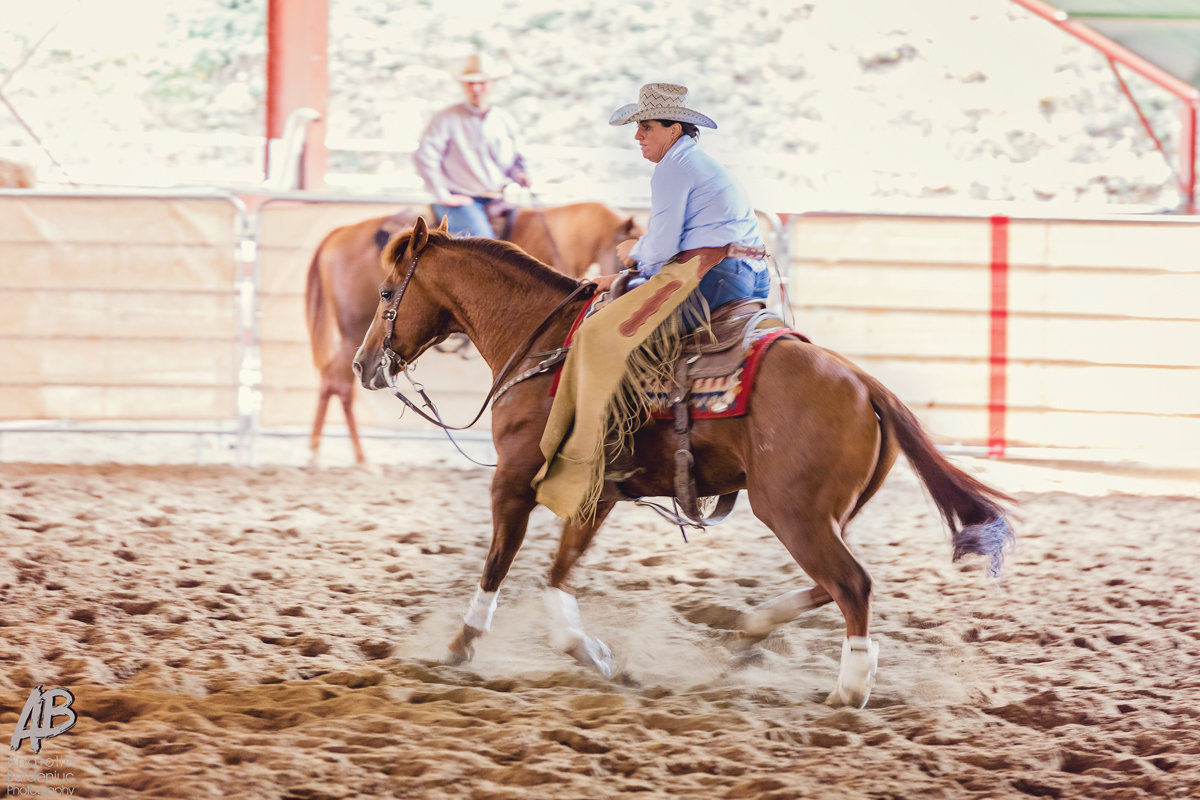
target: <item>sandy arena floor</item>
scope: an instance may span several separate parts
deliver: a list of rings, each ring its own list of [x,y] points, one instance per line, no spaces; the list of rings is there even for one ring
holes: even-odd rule
[[[980,560],[952,565],[948,537],[911,471],[901,467],[849,530],[848,539],[877,581],[873,635],[882,643],[878,683],[864,711],[832,710],[821,703],[835,679],[843,620],[834,606],[813,612],[741,656],[728,646],[730,625],[748,607],[808,581],[744,503],[731,521],[685,542],[645,508],[619,508],[575,575],[584,620],[621,658],[624,672],[614,681],[586,672],[549,646],[539,593],[558,530],[552,515],[540,509],[501,596],[494,629],[464,669],[437,665],[477,582],[490,533],[486,469],[472,466],[448,449],[427,444],[391,445],[392,461],[373,473],[338,465],[315,471],[282,463],[243,468],[228,465],[0,462],[0,729],[9,737],[32,687],[65,687],[75,695],[76,725],[43,745],[38,762],[27,742],[6,761],[7,790],[30,796],[229,798],[605,798],[621,796],[709,798],[1192,798],[1200,796],[1200,507],[1198,475],[1119,470],[1091,472],[960,459],[967,468],[1019,496],[1018,546],[999,585],[987,578]]]

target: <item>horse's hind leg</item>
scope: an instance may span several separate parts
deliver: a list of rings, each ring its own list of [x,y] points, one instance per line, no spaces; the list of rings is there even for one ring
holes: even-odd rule
[[[351,366],[355,351],[350,348],[349,344],[344,344],[341,350],[320,370],[320,391],[317,409],[310,438],[310,463],[316,465],[318,449],[330,399],[333,395],[337,396],[341,404],[356,462],[364,466],[367,462],[361,443],[353,410],[353,404],[355,388],[353,370]]]
[[[354,390],[352,386],[340,394],[340,398],[349,436],[357,465],[365,465],[367,461],[360,439],[353,409]]]
[[[819,585],[808,594],[808,599],[819,600],[826,594],[836,602],[845,617],[846,631],[837,686],[827,701],[835,705],[864,706],[873,684],[877,661],[877,645],[869,639],[871,577],[847,547],[841,536],[841,526],[831,515],[815,512],[822,505],[813,498],[789,498],[788,504],[766,503],[751,493],[751,502],[757,516],[772,529],[799,565]],[[798,595],[794,600],[799,601],[804,596]],[[789,509],[782,513],[778,509]]]
[[[323,427],[329,402],[333,391],[332,387],[322,380],[317,407],[310,436],[310,464],[314,466],[318,465],[318,455]]]
[[[612,677],[618,665],[610,650],[602,641],[585,633],[577,603],[568,583],[570,571],[590,545],[596,532],[612,509],[613,502],[601,501],[592,520],[586,523],[568,522],[563,525],[559,548],[550,572],[549,584],[544,593],[545,605],[550,622],[552,643],[573,657],[581,664],[595,669],[606,677]]]

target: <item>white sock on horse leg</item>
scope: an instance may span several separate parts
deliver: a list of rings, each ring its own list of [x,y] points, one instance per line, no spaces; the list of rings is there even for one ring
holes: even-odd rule
[[[543,592],[544,602],[550,619],[551,639],[554,646],[567,650],[575,646],[586,638],[582,625],[579,609],[574,596],[560,589],[548,588]]]
[[[840,668],[836,693],[845,704],[860,708],[865,705],[875,681],[878,659],[878,643],[873,641],[868,637],[847,637],[843,642]]]
[[[753,635],[766,635],[782,624],[790,621],[807,611],[817,608],[822,604],[814,601],[812,596],[817,587],[790,591],[758,606],[743,617],[741,627],[744,632]]]
[[[497,598],[498,592],[486,592],[478,586],[466,613],[463,618],[465,624],[475,629],[486,632],[490,631],[493,616],[497,606]]]

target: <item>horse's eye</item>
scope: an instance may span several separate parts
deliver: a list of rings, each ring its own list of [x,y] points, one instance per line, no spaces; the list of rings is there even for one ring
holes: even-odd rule
[[[380,291],[380,295],[382,302],[389,302],[393,294],[392,290],[384,289]]]

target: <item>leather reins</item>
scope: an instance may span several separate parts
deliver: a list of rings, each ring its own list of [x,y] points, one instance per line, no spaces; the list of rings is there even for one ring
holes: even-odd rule
[[[419,251],[413,254],[406,275],[393,299],[390,292],[381,292],[381,299],[388,303],[381,315],[387,324],[382,350],[381,365],[389,376],[392,363],[404,373],[431,413],[426,413],[401,391],[394,388],[393,394],[423,419],[444,430],[452,443],[469,460],[482,466],[496,466],[478,462],[461,449],[450,432],[469,429],[478,421],[493,399],[521,381],[546,372],[565,358],[567,348],[561,347],[549,353],[538,365],[508,380],[511,369],[527,356],[534,343],[554,321],[562,310],[576,298],[592,296],[598,285],[589,281],[580,282],[534,329],[513,352],[498,373],[474,418],[464,426],[450,426],[442,421],[436,407],[423,388],[409,373],[414,364],[404,359],[391,347],[398,307],[416,271],[420,255]],[[681,389],[680,397],[673,397],[675,409],[675,431],[679,446],[676,453],[676,508],[682,507],[684,516],[674,513],[655,503],[638,498],[625,498],[650,507],[666,519],[680,526],[686,543],[687,539],[685,527],[704,528],[722,522],[734,508],[738,491],[720,496],[712,515],[707,517],[700,511],[692,469],[693,456],[690,450],[686,390]],[[677,377],[680,387],[686,386],[686,364],[680,363],[682,370]]]
[[[383,344],[381,362],[386,374],[390,374],[392,364],[407,377],[431,413],[426,413],[401,391],[394,388],[394,395],[423,419],[447,431],[469,429],[478,421],[492,400],[519,382],[545,372],[562,360],[566,351],[561,348],[553,352],[536,367],[508,382],[509,374],[515,365],[526,358],[534,343],[556,319],[561,311],[575,299],[590,297],[596,290],[598,285],[590,281],[582,282],[555,307],[516,348],[498,373],[474,418],[467,425],[453,426],[445,424],[421,384],[412,379],[409,373],[415,363],[410,363],[393,350],[392,344],[398,307],[415,273],[421,253],[415,252],[412,257],[407,273],[393,299],[390,292],[380,294],[387,305],[381,315],[386,322],[386,334]]]
[[[563,268],[563,263],[552,231],[541,204],[532,190],[526,187],[528,193],[535,212],[538,217],[545,232],[551,253],[552,265],[561,271]]]

